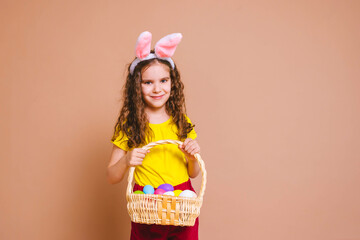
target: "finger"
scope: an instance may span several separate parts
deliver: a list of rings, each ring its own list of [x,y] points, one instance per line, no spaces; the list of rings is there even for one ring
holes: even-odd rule
[[[130,166],[133,167],[139,165],[137,161],[133,160],[132,159],[129,163]]]
[[[199,145],[196,144],[194,150],[195,148],[195,153],[200,153],[200,149]]]
[[[193,143],[192,147],[193,145],[194,147],[198,153],[199,151],[200,153],[200,147],[196,140],[194,140]]]
[[[141,153],[146,154],[150,152],[150,150],[139,148],[138,148],[136,152],[139,153]]]
[[[195,148],[191,151],[191,155],[195,155],[195,154],[200,152],[200,149],[199,148]]]
[[[137,166],[142,165],[142,162],[136,162],[132,163],[132,166]]]
[[[192,139],[190,138],[186,138],[184,142],[185,147],[188,143],[192,141]]]
[[[189,153],[196,147],[192,145],[187,145],[185,150],[186,150],[187,153]]]
[[[182,144],[180,144],[180,147],[181,149],[185,149],[186,145],[187,145],[188,141],[186,138]]]
[[[143,162],[144,158],[145,157],[138,157],[137,156],[136,161],[141,162]]]
[[[189,152],[190,150],[191,149],[195,147],[196,143],[193,141],[189,141],[187,145],[185,147],[185,151]]]
[[[145,159],[146,154],[144,153],[137,153],[135,156],[135,157],[143,159],[144,157]]]
[[[184,141],[183,148],[182,149],[186,151],[187,148],[189,144],[189,141],[187,139]]]
[[[143,149],[139,149],[138,153],[137,151],[137,156],[142,155],[146,156],[146,153],[147,155],[150,151],[151,150]]]
[[[143,159],[137,158],[133,160],[133,164],[136,165],[141,165],[143,161]]]
[[[143,161],[136,161],[136,165],[139,166],[137,165],[142,165]]]
[[[133,154],[133,157],[132,155],[129,161],[129,163],[133,164],[138,162],[141,161],[142,163],[144,156],[145,158],[145,155],[140,153],[136,153],[138,154]]]

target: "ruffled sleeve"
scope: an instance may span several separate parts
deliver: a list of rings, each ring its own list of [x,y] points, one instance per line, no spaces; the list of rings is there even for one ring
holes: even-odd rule
[[[197,135],[197,134],[194,129],[194,127],[189,134],[188,132],[188,136],[186,137],[193,139],[193,140],[196,139]],[[187,121],[191,124],[192,124],[191,120],[185,115]]]
[[[111,140],[112,143],[118,147],[126,151],[129,151],[128,144],[127,146],[128,141],[128,137],[121,131],[120,130],[119,135],[115,140]]]

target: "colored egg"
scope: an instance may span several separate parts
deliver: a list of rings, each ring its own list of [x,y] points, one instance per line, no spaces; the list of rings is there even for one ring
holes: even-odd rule
[[[196,193],[190,190],[184,190],[184,191],[180,193],[179,197],[183,197],[194,198],[197,196]]]
[[[163,194],[164,195],[175,196],[175,195],[173,191],[168,191]]]
[[[139,190],[132,192],[135,194],[144,194],[144,192]]]
[[[164,183],[166,184],[162,184],[157,188],[163,189],[167,192],[168,191],[174,191],[174,189],[172,185],[170,184]]]
[[[150,185],[146,185],[145,187],[144,185],[143,192],[146,194],[154,194],[154,187],[153,187]]]
[[[183,190],[174,190],[174,194],[175,196],[179,196],[182,191]]]
[[[164,189],[159,188],[155,190],[154,194],[162,195],[163,194],[166,192]]]

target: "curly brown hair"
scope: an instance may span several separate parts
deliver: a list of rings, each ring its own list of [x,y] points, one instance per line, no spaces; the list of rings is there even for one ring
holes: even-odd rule
[[[153,134],[149,126],[147,117],[145,111],[145,103],[142,97],[141,84],[142,77],[141,75],[143,71],[152,64],[158,62],[168,66],[171,80],[171,87],[170,96],[166,104],[166,111],[168,115],[172,116],[172,120],[178,129],[178,133],[177,133],[179,140],[185,140],[188,134],[195,126],[188,122],[185,116],[186,112],[185,99],[183,90],[184,86],[181,80],[180,74],[175,63],[175,68],[173,69],[168,61],[156,58],[153,59],[141,61],[135,68],[133,74],[130,74],[130,63],[128,67],[128,74],[127,76],[123,94],[123,105],[116,123],[112,140],[113,141],[119,136],[120,132],[127,136],[128,140],[127,144],[129,149],[142,146],[151,141],[151,137]],[[154,53],[154,49],[150,52]]]

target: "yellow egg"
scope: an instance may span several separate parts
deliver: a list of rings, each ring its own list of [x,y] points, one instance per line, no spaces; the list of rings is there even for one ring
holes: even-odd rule
[[[175,195],[175,196],[179,196],[182,191],[183,190],[175,190],[173,191]]]

